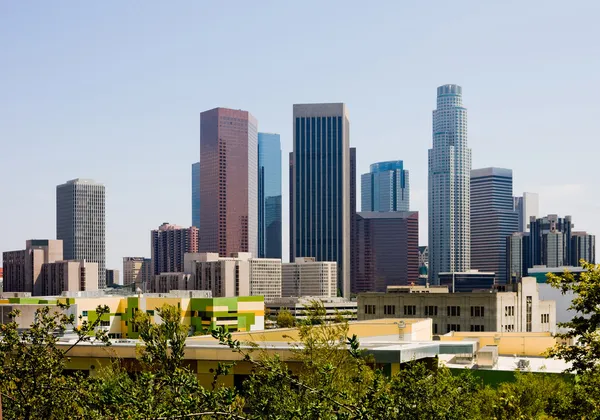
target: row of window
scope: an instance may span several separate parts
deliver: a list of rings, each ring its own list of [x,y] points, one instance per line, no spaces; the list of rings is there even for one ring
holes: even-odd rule
[[[482,306],[471,306],[470,311],[471,317],[485,317],[485,308]],[[447,306],[447,317],[461,317],[461,306]],[[417,309],[416,305],[403,305],[403,315],[409,316],[413,316],[417,315]],[[424,306],[424,316],[438,316],[438,306]],[[396,305],[384,305],[383,309],[384,311],[384,315],[396,315]],[[364,305],[365,314],[376,314],[376,305]]]

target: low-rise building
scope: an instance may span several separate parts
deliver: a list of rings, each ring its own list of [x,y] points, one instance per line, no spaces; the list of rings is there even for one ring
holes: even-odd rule
[[[294,263],[286,263],[282,264],[282,297],[300,297],[304,296],[325,297],[337,297],[337,263],[318,261],[314,258],[305,257],[303,258],[295,258]]]
[[[503,292],[489,291],[454,293],[366,293],[358,295],[358,319],[363,320],[398,317],[431,318],[433,322],[433,334],[442,334],[454,331],[470,331],[479,332],[483,331],[502,332],[556,332],[556,302],[552,300],[541,300],[539,288],[535,278],[525,277],[514,292]]]
[[[348,300],[340,297],[329,298],[317,297],[283,297],[267,303],[265,303],[265,307],[270,311],[270,315],[275,319],[281,310],[287,310],[298,320],[302,320],[306,318],[306,310],[312,306],[316,301],[322,305],[325,311],[326,320],[335,321],[340,316],[350,321],[357,320],[357,302]]]
[[[16,320],[22,328],[27,328],[34,320],[36,310],[47,305],[60,312],[57,303],[70,304],[66,314],[73,314],[79,325],[84,321],[93,322],[97,320],[96,307],[105,305],[109,307],[109,313],[102,315],[97,328],[105,331],[112,339],[139,338],[132,321],[138,311],[149,314],[153,322],[160,322],[158,311],[163,305],[168,304],[181,309],[182,324],[189,326],[190,335],[205,334],[218,327],[223,327],[230,332],[239,331],[258,331],[264,329],[264,299],[260,296],[246,296],[227,298],[212,298],[209,291],[176,291],[164,294],[156,293],[132,295],[127,296],[107,295],[101,292],[71,293],[66,296],[35,298],[20,297],[0,299],[0,318],[3,323],[10,322],[8,315],[13,309],[19,309],[23,315]]]

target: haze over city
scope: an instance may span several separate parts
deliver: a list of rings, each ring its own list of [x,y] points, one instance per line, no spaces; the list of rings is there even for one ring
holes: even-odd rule
[[[0,66],[0,163],[3,173],[0,183],[0,250],[20,249],[27,238],[56,238],[56,186],[74,178],[91,178],[106,185],[107,268],[120,268],[123,255],[150,255],[150,231],[166,221],[184,226],[191,225],[190,164],[199,160],[199,112],[220,106],[247,110],[257,118],[259,131],[280,133],[283,159],[283,257],[288,257],[288,179],[286,159],[292,148],[292,103],[345,102],[350,116],[350,145],[357,148],[357,175],[367,172],[371,162],[402,159],[411,176],[411,209],[420,212],[420,244],[427,245],[427,151],[432,145],[432,111],[436,106],[436,87],[454,83],[463,87],[463,100],[468,112],[468,138],[473,168],[493,166],[513,169],[515,196],[527,191],[540,193],[540,214],[571,215],[577,229],[600,233],[600,199],[595,193],[595,161],[599,151],[595,121],[599,108],[596,96],[600,83],[600,30],[594,21],[600,10],[596,2],[577,2],[566,7],[560,2],[504,2],[500,5],[477,2],[411,4],[400,2],[304,2],[166,3],[145,1],[143,9],[131,3],[111,1],[93,4],[3,2],[0,6],[0,45],[6,65]]]

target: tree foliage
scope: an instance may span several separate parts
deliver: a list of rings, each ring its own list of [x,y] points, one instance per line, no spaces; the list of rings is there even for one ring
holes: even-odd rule
[[[276,321],[278,328],[290,328],[295,326],[296,322],[296,321],[294,317],[288,309],[281,309],[278,313],[276,319]]]
[[[575,295],[569,308],[577,313],[571,321],[559,324],[559,327],[566,328],[566,331],[556,335],[564,340],[548,352],[549,357],[559,357],[573,364],[569,371],[580,373],[591,371],[598,371],[600,364],[600,265],[591,264],[581,261],[584,271],[575,276],[575,274],[567,271],[559,275],[549,273],[547,279],[548,283],[557,288],[564,294],[571,292]]]

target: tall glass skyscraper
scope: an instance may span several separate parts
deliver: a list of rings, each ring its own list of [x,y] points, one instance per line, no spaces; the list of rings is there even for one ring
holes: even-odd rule
[[[282,233],[281,229],[282,221],[282,187],[281,182],[282,170],[280,134],[258,133],[258,258],[282,258]]]
[[[514,210],[513,191],[513,182],[512,169],[493,168],[472,169],[470,182],[471,240],[471,268],[489,272],[495,272],[497,282],[503,284],[508,282],[506,244],[507,237],[518,231],[518,213]]]
[[[56,187],[56,234],[58,239],[63,241],[63,259],[68,260],[84,260],[98,263],[98,289],[106,288],[105,264],[105,186],[90,179],[74,179]]]
[[[200,160],[202,164],[200,170],[200,207],[199,252],[218,252],[220,256],[226,257],[236,252],[248,252],[258,255],[258,141],[257,120],[247,111],[222,108],[216,108],[200,113]]]
[[[438,284],[438,273],[443,272],[462,272],[470,269],[470,188],[471,154],[467,141],[467,111],[462,104],[462,88],[457,85],[444,85],[437,88],[437,109],[433,111],[433,146],[428,153],[428,161],[429,171],[428,175],[429,279],[432,284]]]
[[[197,162],[192,165],[192,226],[199,228],[200,222],[200,162]]]
[[[290,222],[292,257],[314,257],[318,261],[336,261],[338,266],[338,289],[344,297],[350,298],[350,215],[351,187],[349,133],[349,121],[345,104],[341,103],[332,104],[314,104],[294,105],[293,110],[294,125],[293,130],[294,136],[293,165],[291,172],[293,176],[290,202],[293,206],[292,218]]]
[[[403,160],[374,163],[370,167],[370,172],[361,176],[361,212],[370,212],[409,211],[409,175],[408,170],[404,170],[403,165]]]

